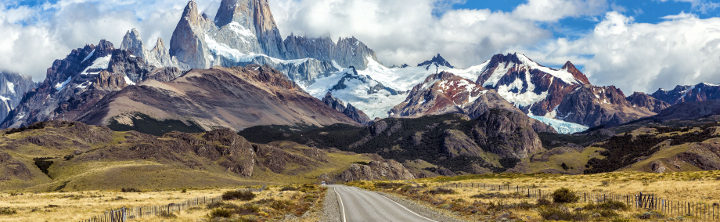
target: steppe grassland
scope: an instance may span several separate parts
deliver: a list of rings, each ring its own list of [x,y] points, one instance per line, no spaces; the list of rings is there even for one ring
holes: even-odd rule
[[[498,218],[493,216],[501,215],[508,212],[517,219],[536,221],[544,219],[540,214],[541,206],[537,205],[538,197],[527,198],[526,191],[520,193],[516,193],[516,186],[525,187],[530,187],[534,190],[541,189],[544,198],[552,201],[551,192],[561,188],[568,188],[582,198],[584,193],[601,193],[625,195],[636,194],[640,192],[647,194],[654,194],[660,198],[676,201],[683,201],[708,204],[720,203],[720,193],[718,189],[720,185],[720,171],[697,171],[693,172],[667,173],[663,174],[634,172],[619,172],[583,175],[521,174],[496,174],[430,178],[405,181],[395,181],[355,182],[350,184],[358,187],[398,194],[414,199],[430,207],[438,208],[443,211],[455,214],[466,219],[475,220],[493,220]],[[637,219],[638,215],[648,211],[631,208],[627,210],[614,211],[620,215],[604,218],[608,220],[621,219]],[[565,204],[568,209],[587,207],[586,203],[579,203]],[[480,184],[504,185],[502,189],[477,187]],[[589,216],[594,214],[593,210],[588,212]],[[462,184],[457,188],[453,184]],[[475,187],[469,187],[469,184],[475,184]]]
[[[192,199],[207,197],[218,197],[227,192],[236,189],[206,189],[202,190],[179,190],[144,192],[122,192],[100,191],[46,193],[0,193],[0,208],[10,209],[16,213],[7,215],[0,215],[0,221],[36,221],[40,220],[53,221],[78,221],[100,215],[107,210],[125,207],[155,206],[181,202]],[[297,213],[304,214],[305,211],[309,211],[305,217],[301,217],[296,221],[308,221],[312,218],[318,218],[321,213],[319,207],[323,198],[317,194],[324,193],[319,186],[312,186],[306,190],[286,190],[293,185],[271,186],[260,192],[255,192],[255,197],[251,200],[228,200],[222,202],[241,206],[248,203],[254,203],[261,210],[256,214],[267,217]],[[136,221],[196,221],[210,218],[212,210],[207,204],[203,204],[180,212],[175,212],[171,217],[153,216],[136,219]],[[299,201],[307,198],[307,194],[312,192],[318,197],[311,207],[301,212],[291,207]],[[263,202],[262,200],[285,201],[292,204],[287,209],[273,210],[270,202]]]

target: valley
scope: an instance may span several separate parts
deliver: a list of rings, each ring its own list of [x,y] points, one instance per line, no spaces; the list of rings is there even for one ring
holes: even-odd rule
[[[467,44],[470,37],[443,29],[497,18],[483,14],[466,21],[451,21],[454,17],[497,11],[453,8],[466,2],[429,1],[427,27],[426,34],[439,33],[445,37],[422,39],[422,53],[404,47],[416,44],[381,30],[341,20],[299,25],[309,19],[328,20],[318,14],[340,15],[346,11],[327,12],[338,5],[351,12],[354,7],[385,8],[331,3],[320,11],[295,11],[313,1],[284,2],[276,20],[270,0],[186,0],[169,7],[152,6],[136,11],[140,1],[122,5],[135,10],[112,17],[134,17],[149,10],[164,20],[151,25],[158,17],[137,18],[115,24],[103,24],[103,29],[82,29],[73,25],[66,29],[103,34],[43,35],[61,38],[87,36],[60,47],[33,48],[21,56],[44,61],[42,73],[17,73],[13,63],[27,63],[24,58],[0,59],[0,168],[0,221],[285,221],[290,222],[351,221],[720,221],[720,85],[703,82],[719,78],[704,78],[720,57],[697,58],[704,66],[678,65],[647,68],[654,58],[632,59],[636,64],[630,69],[621,58],[559,50],[579,34],[572,34],[550,47],[523,47],[510,44],[518,37],[494,30],[500,27],[474,27],[464,31],[490,33],[495,37]],[[21,3],[0,6],[0,28],[9,23],[23,28],[39,21],[53,27],[55,21],[16,19],[19,14],[43,17],[24,10]],[[569,28],[553,26],[556,21],[523,19],[511,26],[525,33],[552,36]],[[608,25],[599,15],[561,15],[599,23],[593,32],[622,32],[636,20],[624,16],[623,23]],[[7,41],[0,40],[0,53],[27,45],[14,42],[25,37],[11,32]],[[707,18],[683,12],[662,17],[664,24],[683,19],[703,20]],[[344,22],[321,32],[292,32],[299,28],[322,28],[325,22]],[[344,27],[379,32],[358,37],[336,30]],[[617,51],[630,45],[593,45],[580,48]],[[80,2],[47,2],[42,10],[57,9]],[[690,42],[683,39],[651,48],[670,48]],[[528,13],[498,11],[502,20]],[[617,75],[638,76],[632,88]],[[648,90],[648,86],[673,84],[671,89]],[[406,60],[433,57],[403,65],[389,63]],[[719,41],[708,41],[700,51],[704,53]],[[54,60],[32,54],[47,50]],[[521,26],[526,22],[538,25],[540,30]],[[19,12],[3,13],[6,8],[19,7]],[[612,11],[606,20],[623,16]],[[613,65],[600,66],[592,62],[607,62]],[[504,47],[492,47],[500,39]]]

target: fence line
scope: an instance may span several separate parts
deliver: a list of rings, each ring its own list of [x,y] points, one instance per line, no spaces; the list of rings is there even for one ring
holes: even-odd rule
[[[88,219],[81,220],[81,222],[123,222],[134,219],[145,217],[149,217],[167,215],[189,209],[190,208],[222,201],[222,196],[215,197],[200,197],[177,203],[172,203],[165,205],[130,207],[124,207],[117,209],[113,209],[106,211],[101,215],[94,216]],[[245,190],[255,192],[262,192],[267,186],[263,186],[262,188],[256,189],[243,189]]]
[[[685,201],[680,201],[659,197],[654,194],[649,194],[640,192],[635,194],[620,194],[605,192],[581,192],[576,194],[579,196],[579,201],[585,203],[599,203],[607,201],[617,201],[625,203],[627,206],[640,209],[654,210],[666,216],[689,216],[705,220],[720,220],[720,203],[715,202],[711,204]],[[446,188],[474,188],[483,189],[491,191],[513,191],[529,198],[538,198],[551,197],[552,191],[542,189],[535,186],[526,186],[512,185],[508,183],[500,184],[472,183],[451,183],[440,186]]]

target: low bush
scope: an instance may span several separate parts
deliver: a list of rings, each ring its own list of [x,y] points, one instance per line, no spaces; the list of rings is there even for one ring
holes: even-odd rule
[[[427,191],[424,192],[427,194],[434,194],[432,195],[441,194],[454,194],[457,192],[452,189],[444,188],[437,188]]]
[[[121,188],[121,192],[142,192],[142,191],[136,188]]]
[[[607,201],[597,204],[590,203],[585,206],[584,209],[589,210],[599,209],[608,210],[626,210],[629,208],[628,207],[625,203],[617,201],[614,201],[610,200],[612,201]]]
[[[178,217],[174,214],[170,212],[161,212],[159,215],[160,217],[165,218],[175,218]]]
[[[297,187],[291,186],[285,186],[281,188],[280,191],[297,191],[298,189]]]
[[[544,198],[540,199],[538,199],[536,205],[539,206],[547,206],[552,205],[552,202]]]
[[[665,217],[661,213],[654,211],[649,211],[647,212],[646,212],[639,214],[636,215],[637,218],[642,219],[648,220],[651,219],[661,219]]]
[[[491,193],[482,193],[471,196],[471,198],[480,198],[484,199],[495,198],[522,198],[527,196],[519,193],[507,193],[493,192]]]
[[[547,207],[542,207],[538,209],[538,211],[542,217],[546,220],[553,220],[576,221],[584,221],[588,219],[589,215],[583,212],[579,211],[574,212],[570,212],[567,208],[554,206],[545,206]]]
[[[0,210],[0,215],[12,215],[17,213],[16,210],[13,209],[8,207],[1,207]]]
[[[387,182],[378,182],[373,185],[377,188],[386,189],[395,189],[400,187],[406,184],[401,183]]]
[[[238,191],[230,191],[223,193],[222,198],[224,200],[237,200],[248,201],[254,199],[256,195],[250,191],[236,190]]]
[[[575,193],[570,190],[566,188],[562,188],[555,190],[552,195],[553,197],[553,201],[556,203],[572,203],[576,202],[580,199],[579,198]]]
[[[221,208],[216,208],[218,209],[213,209],[210,213],[210,217],[211,219],[216,218],[228,218],[232,216],[233,212],[232,210]]]

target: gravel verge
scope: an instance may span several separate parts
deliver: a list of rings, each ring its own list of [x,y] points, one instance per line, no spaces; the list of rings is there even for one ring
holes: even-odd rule
[[[323,205],[323,209],[322,218],[320,218],[320,222],[341,222],[340,209],[339,204],[336,193],[335,194],[334,188],[328,187],[325,197]]]
[[[402,205],[416,213],[439,222],[465,222],[465,220],[459,219],[444,212],[439,211],[417,202],[394,194],[382,192],[376,192]]]

